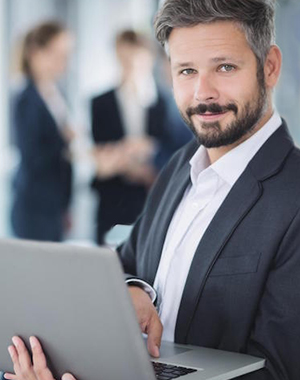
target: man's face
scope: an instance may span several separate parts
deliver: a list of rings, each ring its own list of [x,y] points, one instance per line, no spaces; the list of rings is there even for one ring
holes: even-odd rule
[[[200,143],[209,148],[214,148],[233,144],[247,138],[254,129],[258,129],[264,122],[262,118],[267,108],[267,98],[263,72],[259,74],[259,82],[257,74],[258,70],[256,57],[249,46],[243,32],[232,22],[216,22],[209,24],[200,24],[194,27],[173,29],[169,39],[169,48],[175,100],[182,116],[195,134]]]

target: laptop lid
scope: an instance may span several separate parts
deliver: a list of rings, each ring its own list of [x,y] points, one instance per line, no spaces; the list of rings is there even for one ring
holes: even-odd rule
[[[18,335],[28,341],[29,335],[36,335],[44,346],[49,365],[55,376],[58,380],[64,372],[72,372],[78,379],[89,380],[134,380],[154,380],[154,373],[141,334],[123,277],[121,266],[116,253],[106,248],[90,248],[51,243],[41,243],[25,241],[4,240],[0,242],[0,303],[1,307],[0,318],[0,371],[12,371],[12,365],[7,350],[13,335]]]

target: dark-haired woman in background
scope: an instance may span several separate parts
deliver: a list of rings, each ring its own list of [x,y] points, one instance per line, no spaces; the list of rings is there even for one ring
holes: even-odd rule
[[[15,142],[20,154],[20,164],[14,179],[14,198],[12,210],[12,224],[14,232],[17,237],[36,240],[58,241],[62,240],[66,225],[71,192],[71,169],[69,145],[73,135],[68,127],[67,106],[57,86],[57,81],[65,71],[72,44],[72,38],[67,30],[57,22],[49,22],[40,25],[29,31],[24,40],[22,56],[22,69],[27,79],[24,87],[14,100],[13,109],[13,118]]]

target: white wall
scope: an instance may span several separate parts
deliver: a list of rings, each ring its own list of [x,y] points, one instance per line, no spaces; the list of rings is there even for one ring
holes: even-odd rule
[[[0,33],[0,100],[1,98],[0,105],[0,120],[1,124],[0,131],[0,148],[2,153],[7,144],[7,127],[6,129],[7,123],[7,84],[6,73],[7,61],[5,60],[6,52],[6,28],[5,5],[5,0],[0,0],[0,24],[1,28]],[[0,162],[0,165],[4,163]]]
[[[6,32],[7,28],[6,11],[6,4],[5,0],[0,0],[0,211],[1,209],[0,218],[0,236],[7,235],[7,214],[8,192],[9,185],[7,179],[9,175],[9,170],[11,161],[9,155],[10,151],[8,148],[8,103],[7,101],[8,97],[7,66],[7,61],[5,58],[7,54]]]
[[[78,68],[78,78],[79,92],[85,96],[102,91],[112,86],[116,81],[117,70],[113,46],[115,33],[125,28],[132,27],[145,31],[151,30],[151,15],[153,12],[154,2],[150,0],[89,0],[88,2],[82,1],[78,1],[78,19],[77,34],[78,38],[77,43],[78,58],[77,62]]]
[[[43,20],[47,20],[52,18],[56,16],[55,7],[55,1],[51,0],[44,0],[40,1],[34,0],[9,0],[5,2],[9,3],[10,23],[11,38],[14,39],[18,37],[23,35],[26,30],[31,27],[35,24]]]
[[[276,91],[276,105],[281,115],[285,118],[288,123],[289,128],[298,145],[300,146],[300,23],[300,4],[299,0],[292,0],[288,2],[283,2],[278,5],[277,20],[276,26],[277,32],[277,42],[283,54],[283,64],[281,78]]]

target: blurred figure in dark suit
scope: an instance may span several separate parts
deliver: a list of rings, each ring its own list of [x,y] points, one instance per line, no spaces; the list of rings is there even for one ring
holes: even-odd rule
[[[56,22],[49,22],[40,25],[29,31],[24,40],[22,56],[22,70],[26,77],[25,85],[15,98],[13,104],[13,122],[15,142],[20,154],[20,164],[15,176],[13,184],[14,190],[14,198],[12,210],[12,224],[15,235],[21,238],[39,240],[60,241],[63,237],[64,231],[69,222],[68,209],[71,193],[71,168],[69,148],[69,144],[73,136],[68,126],[68,115],[66,103],[57,86],[57,81],[65,71],[72,44],[72,37],[63,26]]]
[[[153,70],[155,54],[151,41],[144,36],[132,30],[126,30],[117,35],[116,42],[116,51],[121,70],[121,79],[118,87],[96,97],[92,101],[92,132],[95,145],[95,159],[97,170],[97,175],[93,182],[93,187],[96,191],[99,201],[97,213],[97,243],[102,244],[106,232],[116,224],[132,224],[142,210],[148,191],[160,169],[172,155],[174,139],[167,122],[169,111],[167,99],[157,87],[153,77]]]

